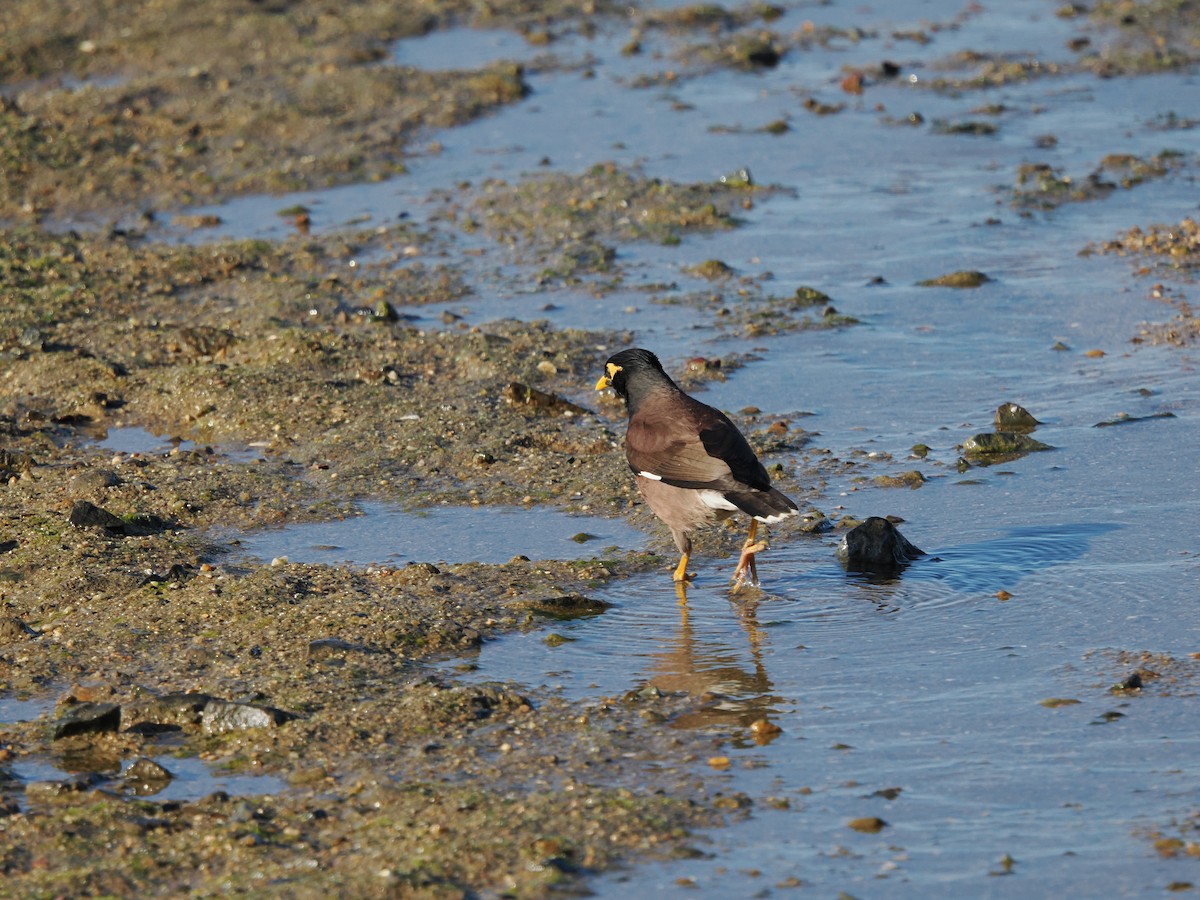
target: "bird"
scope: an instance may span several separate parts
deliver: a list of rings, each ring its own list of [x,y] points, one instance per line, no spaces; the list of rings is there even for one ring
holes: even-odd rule
[[[686,584],[695,576],[686,571],[692,554],[692,534],[701,525],[725,519],[741,511],[751,517],[749,532],[731,581],[737,590],[746,584],[759,585],[754,555],[766,549],[767,541],[758,539],[758,523],[774,524],[798,513],[797,503],[772,486],[770,477],[743,435],[724,413],[689,396],[668,376],[657,356],[649,350],[631,347],[611,356],[594,388],[599,391],[611,388],[624,401],[629,418],[624,447],[630,469],[635,473],[638,490],[656,516],[668,526],[681,557],[672,577],[677,585]]]

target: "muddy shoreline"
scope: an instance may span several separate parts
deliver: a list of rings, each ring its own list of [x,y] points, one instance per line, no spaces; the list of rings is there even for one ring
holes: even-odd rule
[[[46,715],[6,726],[0,742],[0,871],[13,895],[169,895],[540,896],[582,889],[586,875],[643,858],[699,855],[695,830],[745,815],[757,800],[725,791],[718,761],[725,741],[757,739],[739,723],[718,734],[670,727],[713,698],[649,689],[580,704],[526,685],[458,683],[434,662],[470,654],[490,637],[545,625],[537,611],[635,573],[670,570],[669,544],[638,502],[620,451],[622,409],[590,390],[600,362],[632,336],[511,320],[419,329],[396,311],[458,300],[489,289],[474,259],[462,256],[445,229],[487,235],[543,290],[584,285],[601,294],[622,282],[617,246],[641,240],[672,246],[689,236],[728,228],[779,187],[725,181],[679,185],[613,165],[466,188],[427,223],[308,235],[303,210],[286,211],[297,232],[285,241],[202,241],[204,221],[185,220],[202,240],[170,247],[146,238],[157,220],[190,203],[397,176],[415,143],[527,96],[520,66],[429,73],[386,64],[391,42],[457,23],[515,29],[537,47],[624,15],[606,4],[505,4],[485,16],[471,3],[410,8],[362,1],[333,16],[318,3],[207,4],[200,18],[175,3],[62,5],[12,2],[0,56],[0,135],[7,177],[0,195],[0,368],[0,698],[44,702]],[[548,504],[586,514],[625,517],[654,536],[653,551],[481,564],[338,567],[246,558],[228,536],[239,531],[356,514],[364,498],[411,506]],[[687,36],[693,76],[707,67],[756,68],[808,42],[854,40],[848,30],[785,36],[769,31],[779,12],[764,4],[721,16],[709,7],[632,17],[629,54],[655,29]],[[856,325],[818,291],[784,289],[710,259],[694,271],[713,286],[677,300],[742,336]],[[811,505],[834,472],[885,470],[888,461],[834,459],[781,410],[743,409],[737,419],[785,492]],[[119,773],[131,760],[197,756],[219,770],[275,775],[287,786],[269,795],[158,802]],[[1127,21],[1119,52],[1098,60],[1081,44],[1078,64],[1112,76],[1190,65],[1188,44],[1157,38],[1162,19]],[[1165,235],[1148,225],[1095,250],[1170,259],[1175,269],[1194,270],[1194,222]],[[1028,67],[980,56],[957,60],[942,88],[961,91],[1031,74]],[[195,443],[169,453],[111,453],[96,439],[127,424]],[[1185,300],[1168,296],[1175,319],[1139,339],[1192,344],[1197,322]],[[696,387],[747,362],[736,358],[692,360],[680,378]],[[18,774],[27,761],[50,762],[63,776],[30,784]],[[705,552],[731,553],[733,533],[714,536]],[[1113,9],[1097,5],[1095,27],[1112,27]]]

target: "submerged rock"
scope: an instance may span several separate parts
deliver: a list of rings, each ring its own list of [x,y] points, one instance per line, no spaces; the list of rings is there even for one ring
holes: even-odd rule
[[[942,275],[935,278],[925,280],[918,282],[918,286],[929,287],[970,288],[976,288],[991,280],[984,272],[970,270],[963,270]]]
[[[1143,416],[1132,416],[1125,413],[1121,413],[1111,419],[1106,420],[1096,423],[1093,427],[1109,427],[1156,419],[1175,418],[1175,413],[1168,411],[1163,411]]]
[[[883,475],[875,476],[873,483],[881,487],[906,487],[915,489],[925,484],[927,480],[917,469],[895,475]]]
[[[601,614],[613,606],[609,602],[576,594],[548,597],[522,599],[513,605],[526,609],[536,614],[556,619],[567,619],[593,617]]]
[[[133,763],[125,773],[124,777],[127,785],[134,793],[140,796],[155,794],[162,790],[172,781],[174,776],[168,769],[151,759],[145,757],[141,757]]]
[[[846,534],[838,548],[837,554],[844,567],[850,571],[885,573],[894,573],[925,553],[906,539],[890,520],[880,517],[872,516]]]
[[[1032,452],[1051,450],[1053,447],[1023,434],[1016,432],[1001,431],[993,433],[980,433],[965,441],[962,448],[964,456],[971,460],[985,464],[989,463],[1014,459]]]

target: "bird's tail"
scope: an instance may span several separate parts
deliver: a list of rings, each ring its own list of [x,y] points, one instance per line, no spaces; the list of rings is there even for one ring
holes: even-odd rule
[[[771,488],[765,491],[752,491],[726,492],[724,496],[742,511],[760,521],[771,524],[798,513],[797,504],[777,489]]]

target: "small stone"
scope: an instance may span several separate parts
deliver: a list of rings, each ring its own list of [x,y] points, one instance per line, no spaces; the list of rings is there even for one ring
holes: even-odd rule
[[[537,365],[537,370],[544,375],[551,376],[557,374],[558,370],[556,366],[551,362],[547,360],[542,360]]]
[[[1122,693],[1126,692],[1139,691],[1143,688],[1144,684],[1143,678],[1141,672],[1135,671],[1122,681],[1114,685],[1110,688],[1110,692],[1115,693]]]
[[[1038,420],[1024,408],[1016,403],[1009,402],[1000,405],[997,409],[995,416],[995,426],[998,431],[1025,431],[1032,430],[1042,423]]]
[[[851,820],[848,824],[848,827],[856,831],[863,833],[877,833],[887,827],[888,823],[878,817],[862,817]]]
[[[18,338],[19,345],[28,349],[36,350],[40,351],[44,349],[44,339],[40,330],[33,326],[29,326],[22,331]]]
[[[258,728],[273,728],[295,719],[295,715],[275,708],[249,704],[212,700],[205,707],[201,717],[201,724],[205,733],[214,734]]]
[[[797,288],[794,295],[795,305],[808,307],[809,306],[824,306],[831,305],[832,301],[830,297],[825,293],[809,286],[802,286]]]
[[[116,473],[109,469],[103,468],[96,468],[74,475],[69,484],[69,489],[72,494],[85,494],[104,489],[121,485],[121,479]]]

